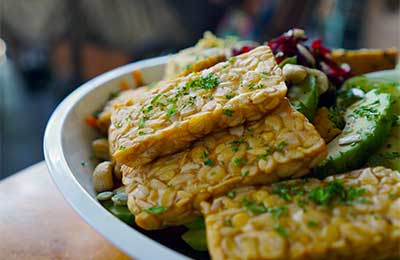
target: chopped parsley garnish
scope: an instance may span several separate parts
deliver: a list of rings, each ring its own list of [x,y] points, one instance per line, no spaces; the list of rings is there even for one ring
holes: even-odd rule
[[[235,57],[232,57],[228,59],[229,64],[230,63],[234,63],[236,59]]]
[[[232,227],[233,225],[232,226],[232,221],[229,219],[227,219],[224,221],[226,226]]]
[[[158,214],[166,210],[166,208],[162,206],[153,206],[155,207],[150,207],[143,209],[146,211],[152,214]]]
[[[243,158],[237,158],[233,159],[233,164],[238,167],[243,165],[247,163],[247,160],[246,159],[242,157]]]
[[[249,172],[247,169],[245,172],[244,170],[241,174],[242,177],[244,177],[248,175],[249,173]]]
[[[207,156],[209,156],[207,152],[205,151],[203,151],[202,156],[204,160],[205,158],[204,163],[204,165],[211,166],[214,164],[212,160],[208,158],[210,157]]]
[[[270,75],[270,73],[266,72],[261,72],[261,74],[265,77],[269,77]]]
[[[234,94],[226,94],[225,96],[227,100],[228,98],[228,100],[234,97]]]
[[[248,87],[250,90],[255,89],[260,89],[265,88],[265,85],[261,83],[256,85],[252,83],[248,85]]]
[[[201,89],[213,89],[219,85],[219,79],[212,73],[211,73],[206,76],[200,76],[196,78],[191,81],[187,82],[186,85],[188,88]]]
[[[232,116],[235,111],[231,109],[223,109],[223,114],[227,115],[228,116]]]
[[[159,94],[154,97],[152,99],[150,103],[153,104],[159,99],[162,94]]]
[[[264,153],[257,156],[258,159],[264,159],[264,161],[267,157],[268,156],[271,154],[272,150],[271,148],[267,148]]]
[[[380,102],[381,101],[377,100],[367,105],[360,106],[354,110],[354,114],[351,116],[356,117],[353,115],[356,115],[360,117],[364,117],[368,120],[374,120],[379,114],[378,110],[376,108],[372,107],[380,104]]]
[[[204,164],[208,166],[212,166],[213,165],[213,161],[209,159],[206,159],[204,162]],[[214,173],[215,175],[215,172]]]
[[[170,105],[167,111],[167,116],[169,117],[173,116],[178,112],[177,107],[175,103],[171,104],[173,105]]]
[[[244,139],[238,139],[240,140],[235,140],[230,143],[231,144],[231,148],[233,152],[237,152],[239,149],[240,144],[243,144],[245,142]]]
[[[333,200],[337,199],[341,202],[346,204],[350,204],[356,200],[362,203],[370,203],[364,198],[360,198],[360,196],[364,195],[366,191],[364,188],[350,187],[345,187],[341,181],[337,180],[330,182],[324,187],[317,187],[310,191],[308,198],[315,203],[319,205],[323,205],[327,206],[330,205]]]
[[[286,215],[288,214],[288,210],[287,207],[283,206],[279,207],[276,207],[267,209],[269,210],[267,211],[272,214],[272,216],[276,219],[280,218],[282,215]]]
[[[149,111],[153,110],[153,105],[152,107],[151,105],[147,107],[144,112],[151,112]]]
[[[277,224],[274,226],[274,230],[280,235],[284,237],[287,237],[289,234],[285,227],[281,226],[283,225]]]
[[[139,128],[142,128],[143,127],[145,123],[145,119],[143,118],[144,117],[140,118],[138,125]]]
[[[257,203],[253,201],[250,201],[244,198],[242,202],[244,207],[248,210],[256,214],[259,214],[266,213],[268,210],[264,205],[263,203]]]
[[[147,134],[143,131],[139,131],[138,134],[140,136]]]
[[[292,199],[291,195],[289,193],[289,189],[282,184],[280,183],[278,183],[274,185],[272,189],[272,194],[275,194],[279,196],[286,201],[291,201]]]
[[[127,148],[125,146],[121,145],[119,146],[119,150],[125,150]]]
[[[314,227],[318,226],[318,222],[314,221],[315,220],[311,220],[309,221],[308,221],[307,225],[310,227]]]
[[[288,144],[287,142],[283,141],[281,142],[275,147],[275,151],[278,151],[279,152],[283,150],[283,148],[287,146]]]
[[[116,128],[121,128],[123,124],[121,123],[123,122],[118,121],[120,122],[115,122],[114,125]]]
[[[328,119],[333,123],[335,127],[339,129],[343,129],[345,126],[345,122],[340,112],[337,108],[333,106],[334,107],[329,108],[328,113]]]
[[[235,197],[236,193],[235,191],[229,191],[227,194],[228,198],[234,199],[233,198]]]

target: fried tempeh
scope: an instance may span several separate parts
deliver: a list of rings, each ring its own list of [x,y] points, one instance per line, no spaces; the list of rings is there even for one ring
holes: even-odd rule
[[[177,154],[160,158],[149,164],[135,168],[122,167],[123,177],[123,183],[127,185],[128,201],[128,207],[135,216],[136,224],[145,229],[157,229],[172,225],[179,225],[191,221],[200,215],[199,205],[203,201],[225,193],[230,189],[234,187],[257,184],[265,184],[292,177],[302,176],[324,159],[326,155],[326,148],[325,143],[313,126],[303,115],[292,108],[286,98],[278,108],[269,115],[258,121],[209,135],[196,143],[190,148]]]
[[[158,157],[174,153],[188,147],[194,141],[212,132],[240,125],[247,121],[254,121],[260,119],[279,105],[283,100],[287,90],[281,71],[275,60],[271,51],[268,46],[261,46],[247,53],[234,57],[228,61],[220,63],[208,69],[169,81],[159,83],[146,98],[139,102],[128,101],[123,104],[116,105],[112,114],[109,138],[115,152],[113,155],[116,160],[131,167],[142,165],[151,161]]]
[[[331,176],[324,180],[311,179],[305,180],[293,180],[262,187],[247,187],[230,191],[229,196],[224,196],[214,200],[211,204],[207,203],[202,204],[203,211],[206,223],[208,248],[213,260],[234,259],[294,259],[298,260],[303,259],[390,259],[400,256],[400,173],[381,167],[364,169],[337,176]]]

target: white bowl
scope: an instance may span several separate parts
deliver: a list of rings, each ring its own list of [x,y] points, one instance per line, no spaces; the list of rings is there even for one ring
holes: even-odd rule
[[[115,217],[102,207],[95,198],[95,194],[91,180],[92,171],[95,165],[90,161],[91,153],[91,142],[98,134],[84,122],[85,117],[100,109],[105,103],[109,96],[110,92],[118,89],[122,81],[134,86],[135,84],[131,72],[137,69],[141,71],[145,82],[149,83],[161,79],[168,56],[141,61],[120,67],[95,78],[84,84],[73,92],[59,105],[50,118],[45,132],[44,143],[44,152],[47,165],[54,181],[65,198],[85,221],[116,246],[135,259],[157,259],[170,260],[189,259],[188,256],[184,255],[165,246],[143,234],[145,232],[137,230],[127,225]],[[157,236],[153,234],[153,238]]]

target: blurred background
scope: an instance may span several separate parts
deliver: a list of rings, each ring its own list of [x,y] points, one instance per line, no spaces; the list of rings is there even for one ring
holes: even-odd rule
[[[310,38],[321,37],[328,47],[352,49],[364,47],[369,48],[400,47],[400,0],[184,0],[43,0],[0,0],[0,179],[43,159],[42,140],[46,124],[53,110],[62,99],[81,84],[99,74],[124,64],[148,57],[172,53],[196,43],[206,29],[220,36],[236,35],[244,39],[254,40],[262,42],[277,36],[294,26],[304,28]]]

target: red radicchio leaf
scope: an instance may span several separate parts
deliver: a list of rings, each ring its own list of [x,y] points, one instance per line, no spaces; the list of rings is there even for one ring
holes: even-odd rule
[[[321,39],[317,39],[312,42],[310,46],[310,50],[317,62],[317,68],[323,71],[334,85],[339,86],[347,79],[351,77],[352,73],[350,67],[346,64],[340,66],[333,60],[332,60],[330,56],[331,50],[323,46]]]
[[[237,49],[234,48],[232,51],[232,56],[236,56],[241,54],[246,53],[255,48],[254,46],[246,45],[242,46],[241,48]]]

